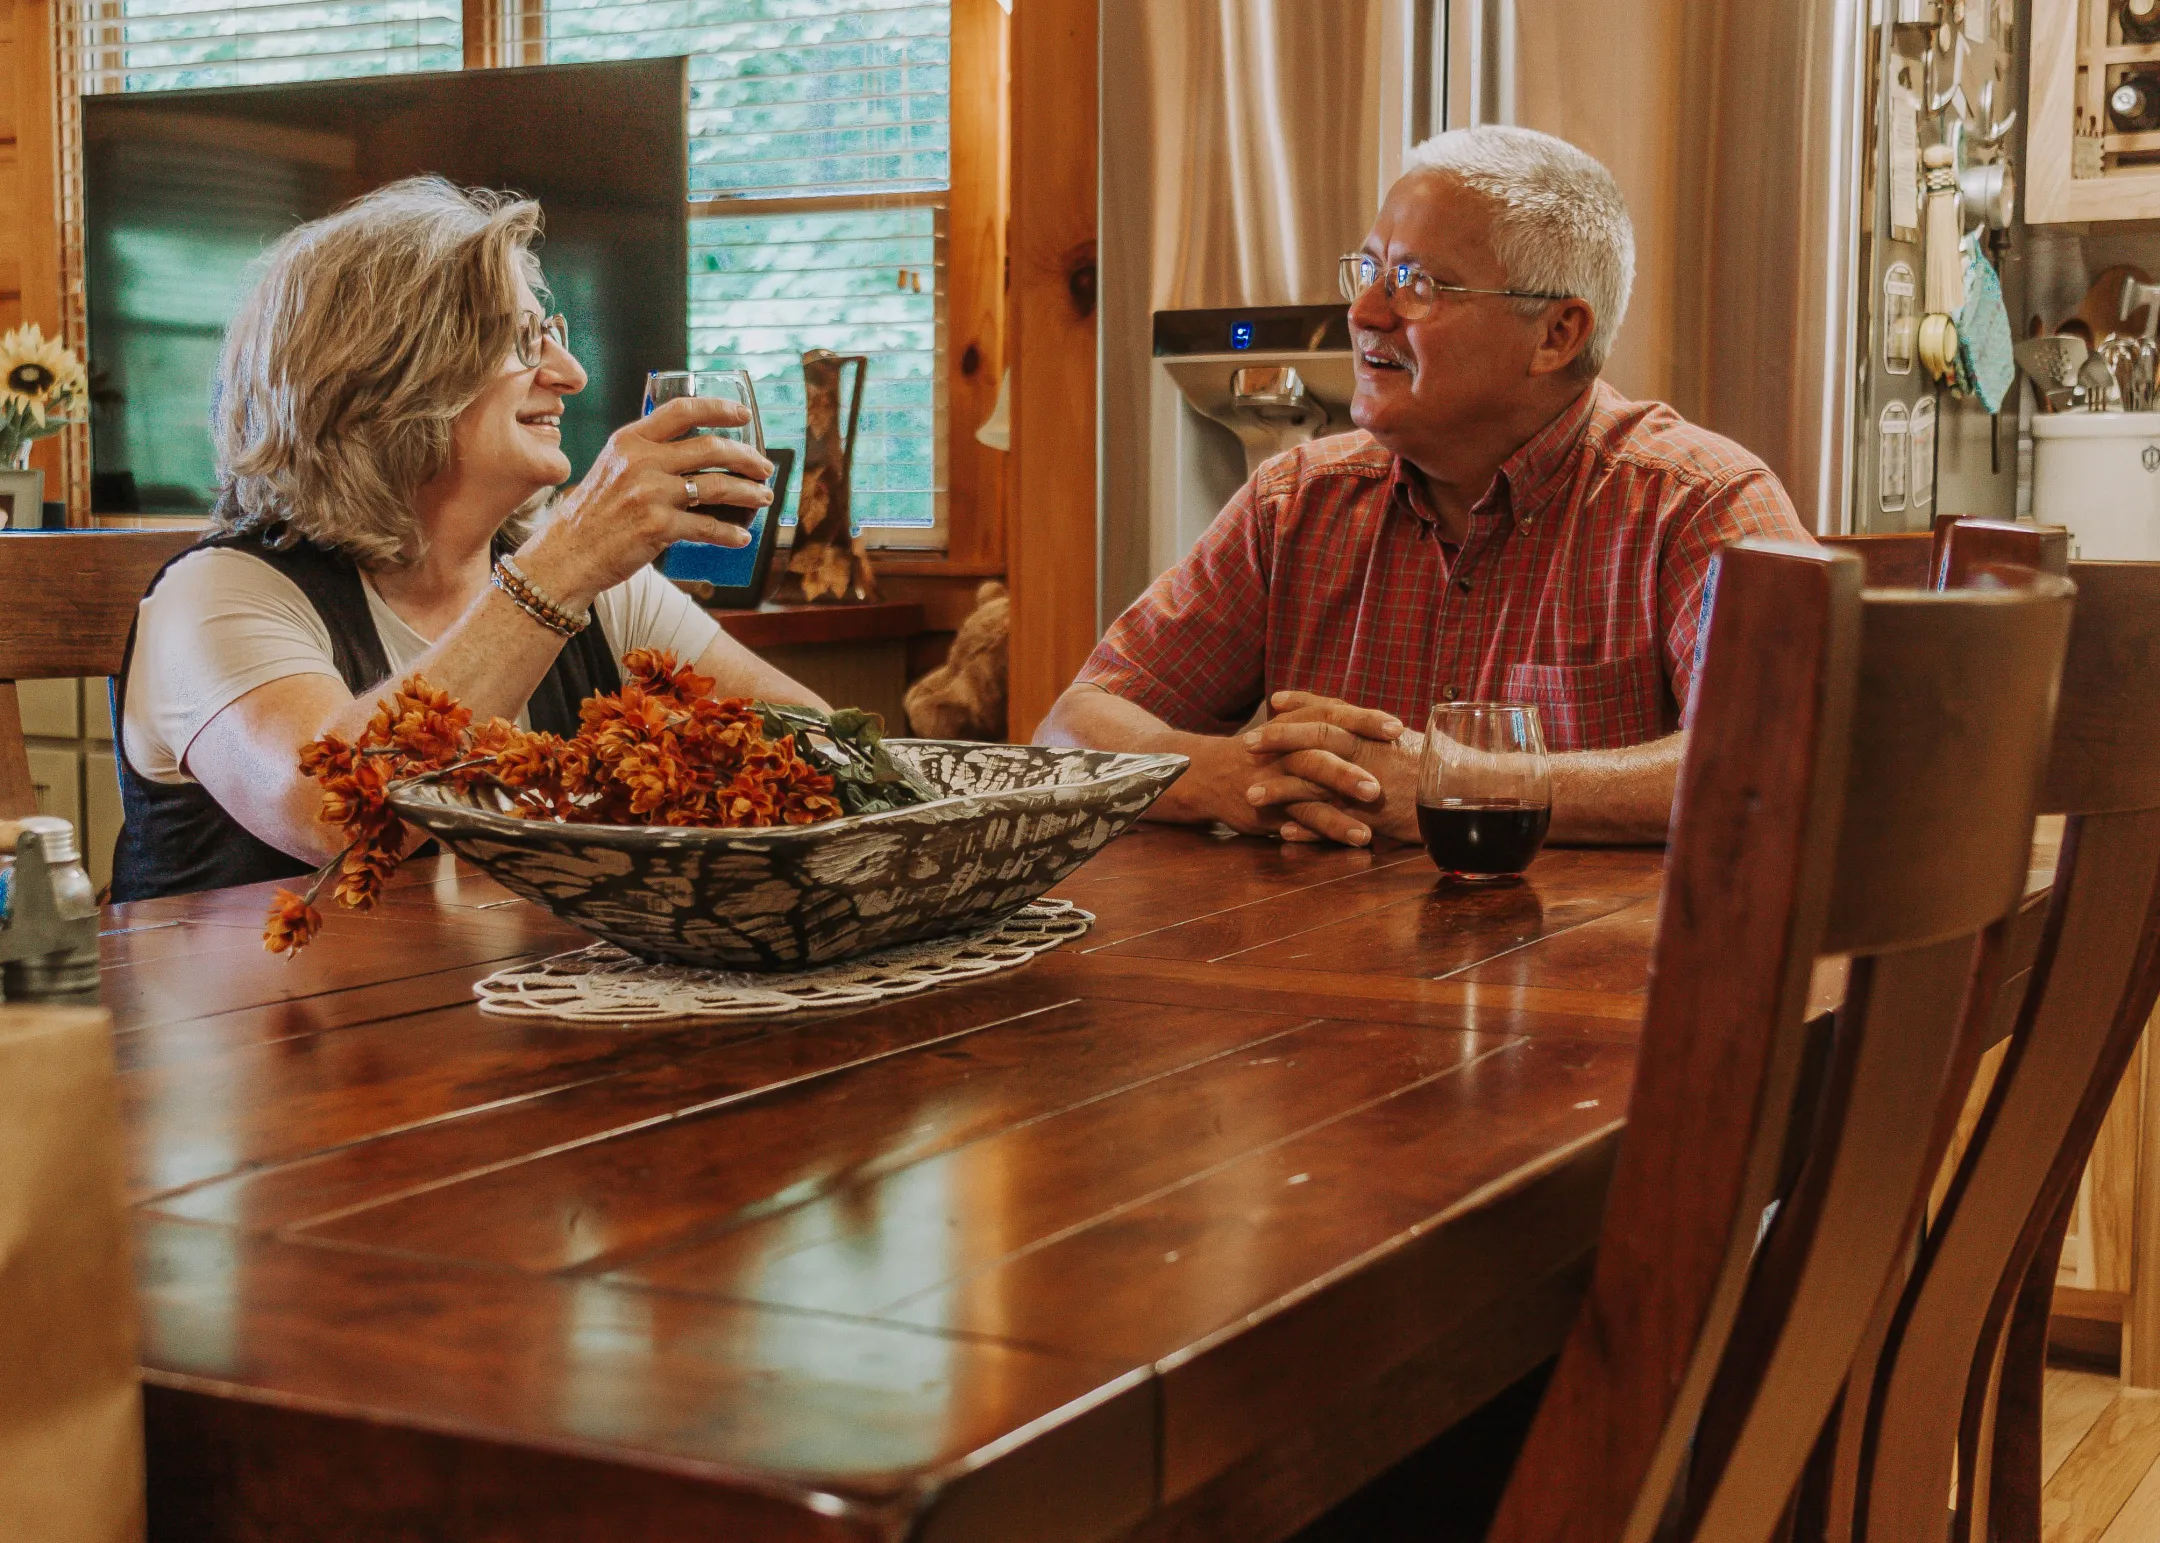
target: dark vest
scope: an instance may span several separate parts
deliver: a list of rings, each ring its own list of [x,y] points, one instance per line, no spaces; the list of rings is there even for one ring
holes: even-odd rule
[[[155,783],[134,770],[125,753],[124,706],[136,637],[131,626],[121,672],[112,687],[116,757],[125,819],[114,858],[112,900],[131,901],[270,880],[290,880],[313,872],[307,864],[257,838],[218,805],[198,783]],[[232,547],[265,562],[296,584],[315,609],[330,635],[335,668],[355,697],[374,691],[388,679],[391,670],[367,603],[358,568],[347,557],[303,541],[280,551],[249,534],[209,537],[189,550]],[[532,728],[567,736],[577,732],[579,704],[591,694],[619,690],[621,679],[606,637],[595,623],[567,642],[527,703]],[[161,569],[149,588],[153,591],[166,570]]]

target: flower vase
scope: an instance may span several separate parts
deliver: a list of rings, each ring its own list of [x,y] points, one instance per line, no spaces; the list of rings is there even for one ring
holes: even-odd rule
[[[0,529],[33,530],[41,528],[43,521],[43,471],[27,467],[29,445],[25,442],[15,454],[0,461]]]

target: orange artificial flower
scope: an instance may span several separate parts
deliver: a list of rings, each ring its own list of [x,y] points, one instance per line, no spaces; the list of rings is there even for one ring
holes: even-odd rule
[[[319,818],[346,831],[347,846],[320,872],[306,898],[279,890],[265,928],[265,947],[289,955],[307,944],[322,924],[311,902],[326,883],[343,907],[371,909],[402,858],[408,831],[386,801],[394,783],[426,773],[446,773],[459,788],[494,785],[518,816],[563,822],[738,827],[809,824],[843,815],[832,778],[801,758],[792,734],[770,740],[760,708],[746,698],[713,699],[714,681],[661,650],[634,650],[623,659],[624,686],[581,703],[579,732],[571,738],[521,730],[499,717],[474,728],[471,711],[416,674],[381,701],[356,744],[326,734],[301,749],[299,768],[324,789]]]
[[[264,934],[264,946],[267,951],[289,955],[304,947],[321,929],[323,922],[321,914],[303,898],[280,888],[274,895]]]

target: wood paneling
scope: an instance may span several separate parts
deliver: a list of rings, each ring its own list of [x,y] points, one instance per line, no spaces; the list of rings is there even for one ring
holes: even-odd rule
[[[1012,129],[1011,298],[1007,337],[1012,370],[1008,558],[1013,605],[1009,724],[1012,738],[1025,740],[1084,662],[1096,639],[1097,526],[1096,465],[1097,4],[1095,0],[1032,0],[1016,7],[1012,25]]]
[[[13,329],[21,321],[21,270],[22,220],[18,127],[21,99],[16,21],[17,0],[0,0],[0,331]]]
[[[951,11],[951,177],[946,236],[946,480],[948,503],[948,556],[952,562],[983,565],[1001,573],[1006,559],[1005,492],[1009,454],[980,444],[975,433],[993,409],[1006,359],[1005,241],[1008,216],[1009,19],[998,0],[953,0]]]
[[[35,322],[49,338],[62,335],[57,128],[54,94],[54,0],[0,0],[0,71],[8,79],[0,97],[0,181],[0,329]],[[42,440],[33,451],[32,465],[45,470],[48,501],[68,496],[63,476],[63,435]]]

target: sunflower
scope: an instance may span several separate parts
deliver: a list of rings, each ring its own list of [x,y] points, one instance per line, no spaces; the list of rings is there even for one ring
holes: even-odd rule
[[[62,414],[84,395],[86,384],[83,368],[58,340],[47,340],[36,325],[27,325],[0,336],[0,411],[11,411],[27,418],[41,428],[46,424],[48,412]]]

